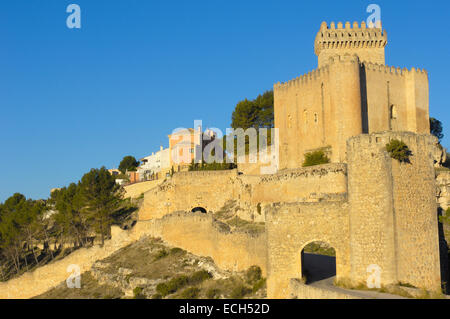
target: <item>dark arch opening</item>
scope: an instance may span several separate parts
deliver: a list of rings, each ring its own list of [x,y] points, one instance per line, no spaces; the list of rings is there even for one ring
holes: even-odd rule
[[[196,207],[192,209],[191,212],[194,213],[199,212],[205,214],[207,213],[206,209],[202,207]]]
[[[335,249],[325,242],[315,241],[305,246],[301,253],[302,276],[305,280],[305,284],[309,284],[324,280],[328,280],[332,282],[336,274],[336,254]]]

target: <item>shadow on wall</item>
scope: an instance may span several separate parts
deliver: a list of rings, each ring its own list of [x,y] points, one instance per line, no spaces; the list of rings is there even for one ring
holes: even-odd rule
[[[443,290],[446,294],[450,294],[450,252],[447,241],[446,242],[444,231],[444,226],[442,222],[438,222],[439,245],[440,257],[441,281]],[[438,207],[438,221],[443,213],[442,208]]]
[[[335,250],[331,247],[326,244],[317,242],[313,242],[304,247],[301,253],[302,277],[304,279],[306,284],[310,284],[319,281],[334,277],[336,276],[336,263]]]
[[[201,207],[195,207],[190,211],[193,213],[201,213],[206,214],[207,212],[205,208]]]

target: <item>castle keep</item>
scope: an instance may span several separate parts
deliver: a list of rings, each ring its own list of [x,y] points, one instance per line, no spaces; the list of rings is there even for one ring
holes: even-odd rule
[[[274,84],[274,95],[275,127],[279,129],[280,147],[280,169],[301,167],[305,153],[322,148],[326,151],[333,162],[346,162],[346,141],[349,137],[364,133],[370,133],[384,131],[406,131],[420,133],[429,133],[428,79],[426,71],[417,69],[402,69],[385,65],[385,47],[387,43],[387,33],[380,28],[368,28],[363,21],[360,26],[355,22],[352,27],[349,22],[329,25],[323,22],[315,40],[315,52],[318,58],[318,69],[285,83]]]

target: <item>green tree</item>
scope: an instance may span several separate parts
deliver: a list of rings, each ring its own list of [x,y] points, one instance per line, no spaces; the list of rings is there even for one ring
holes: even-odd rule
[[[252,127],[256,129],[261,128],[272,128],[274,125],[274,102],[273,91],[267,91],[253,100],[246,99],[237,103],[236,107],[232,114],[232,120],[231,127],[235,129],[240,128],[246,129]]]
[[[13,264],[17,274],[20,270],[21,266],[21,260],[25,261],[25,265],[28,269],[28,260],[27,255],[31,252],[33,255],[36,263],[38,263],[37,255],[34,249],[34,241],[39,235],[41,228],[40,220],[45,209],[45,203],[42,201],[27,200],[22,194],[16,193],[5,201],[0,207],[0,246],[3,256]]]
[[[236,129],[241,128],[245,130],[249,128],[254,128],[258,131],[262,128],[267,128],[267,145],[271,145],[271,132],[270,128],[274,128],[274,100],[273,91],[271,90],[264,93],[253,100],[246,99],[237,103],[236,107],[232,114],[232,119],[231,128]],[[245,144],[245,153],[249,154],[249,140],[246,135]],[[223,136],[223,146],[226,150],[226,140],[227,136]],[[237,144],[235,141],[234,146],[234,152],[237,153]],[[257,136],[257,146],[259,146],[259,133]]]
[[[105,167],[98,169],[91,169],[91,171],[83,176],[79,185],[81,194],[85,205],[84,209],[87,219],[93,226],[96,232],[100,234],[103,245],[105,238],[109,231],[112,221],[112,215],[119,207],[121,203],[123,195],[123,189],[115,182],[115,178],[109,173]]]
[[[439,142],[440,142],[443,137],[444,137],[442,123],[438,120],[434,118],[431,117],[430,120],[430,133],[438,138]]]
[[[139,165],[139,161],[136,160],[135,157],[131,156],[125,156],[120,163],[118,168],[123,174],[127,172],[125,171],[136,171],[136,169]]]
[[[73,183],[68,186],[53,192],[49,201],[57,212],[54,216],[55,223],[57,231],[63,245],[66,240],[69,240],[74,243],[74,246],[86,246],[86,239],[88,231],[88,226],[82,212],[84,199],[79,185]]]

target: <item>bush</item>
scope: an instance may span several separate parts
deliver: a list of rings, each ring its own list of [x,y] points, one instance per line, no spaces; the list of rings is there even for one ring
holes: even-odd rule
[[[159,250],[157,254],[155,256],[154,261],[161,259],[167,256],[168,256],[168,252],[166,250],[162,249],[160,250]]]
[[[188,283],[188,277],[182,275],[171,279],[171,280],[165,283],[161,283],[157,285],[156,290],[162,297],[164,297],[175,292],[184,286]]]
[[[162,295],[158,293],[156,295],[155,293],[152,297],[152,299],[162,299]]]
[[[252,291],[246,286],[241,284],[232,289],[232,290],[230,294],[230,298],[233,299],[241,299],[246,295]]]
[[[191,287],[186,289],[180,294],[181,298],[186,299],[196,299],[198,296],[200,292],[200,289],[195,287]]]
[[[388,153],[389,153],[391,158],[398,160],[400,162],[409,163],[409,157],[411,156],[411,152],[406,144],[402,141],[396,139],[392,139],[387,145],[386,143],[386,149]]]
[[[330,160],[322,150],[312,152],[308,153],[305,154],[305,159],[303,165],[303,167],[307,167],[316,165],[325,164],[330,162]]]
[[[252,284],[256,282],[262,278],[262,272],[260,267],[255,265],[253,266],[251,266],[246,272],[245,276],[247,283]]]
[[[186,251],[180,248],[176,247],[174,249],[173,247],[170,251],[170,254],[174,255],[177,254],[184,254],[185,252]]]
[[[207,290],[206,295],[207,299],[218,299],[220,296],[220,290],[215,288],[211,288]]]
[[[202,282],[208,279],[212,278],[212,275],[208,272],[205,270],[195,272],[190,278],[189,281],[190,284],[197,284]]]
[[[252,291],[253,289],[253,293],[255,293],[266,286],[266,279],[264,278],[262,278],[256,282],[253,286]]]
[[[134,299],[145,299],[145,295],[142,294],[143,290],[143,288],[141,287],[135,287],[133,290]]]

